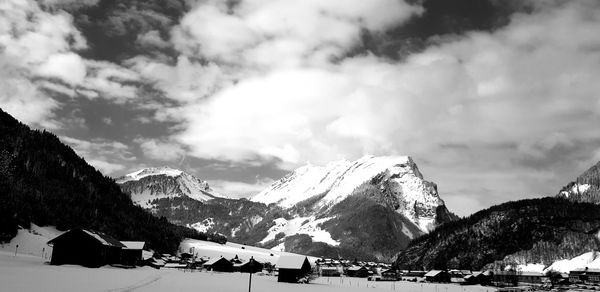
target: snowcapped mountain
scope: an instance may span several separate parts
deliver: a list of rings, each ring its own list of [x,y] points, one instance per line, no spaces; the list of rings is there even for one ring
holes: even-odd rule
[[[440,224],[457,218],[446,209],[443,200],[438,196],[436,184],[425,180],[412,159],[406,156],[380,157],[366,156],[354,161],[337,161],[324,166],[306,165],[295,170],[249,200],[225,198],[211,190],[207,183],[179,170],[164,167],[143,169],[124,176],[117,180],[123,190],[131,194],[133,201],[147,209],[157,216],[163,216],[173,223],[191,227],[203,232],[216,232],[227,236],[229,240],[276,250],[318,256],[356,258],[391,261],[411,240],[428,232]]]
[[[133,202],[145,208],[152,208],[152,203],[155,199],[181,197],[188,197],[195,200],[205,202],[217,198],[224,198],[226,197],[212,190],[207,182],[199,179],[192,175],[180,170],[167,167],[158,167],[154,168],[145,168],[118,178],[116,181],[126,193],[130,193]]]
[[[411,158],[407,156],[387,156],[381,157],[365,156],[355,161],[349,161],[345,160],[331,163],[325,166],[308,165],[301,167],[273,184],[265,190],[251,198],[252,201],[268,204],[274,203],[283,208],[290,208],[303,201],[314,199],[314,205],[319,211],[328,210],[351,195],[364,184],[373,183],[377,185],[380,190],[385,192],[396,212],[403,215],[414,223],[420,231],[427,233],[436,226],[436,209],[444,204],[443,200],[438,196],[437,187],[434,183],[426,181]]]
[[[559,192],[558,196],[574,201],[585,202],[600,204],[600,162],[595,165],[576,178],[577,179],[563,187]]]
[[[262,203],[284,210],[286,215],[263,221],[269,228],[260,243],[278,250],[311,254],[324,253],[333,248],[342,254],[352,253],[362,255],[368,255],[379,260],[387,260],[392,258],[407,245],[409,241],[430,231],[439,224],[456,219],[455,215],[449,212],[437,192],[437,186],[433,183],[425,180],[414,161],[408,156],[365,156],[355,161],[344,161],[331,162],[325,166],[305,165],[290,173],[249,200]]]

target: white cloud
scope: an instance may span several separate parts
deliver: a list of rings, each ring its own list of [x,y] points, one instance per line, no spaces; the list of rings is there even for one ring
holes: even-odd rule
[[[272,67],[281,62],[295,64],[301,60],[316,62],[322,62],[331,57],[340,56],[359,41],[361,30],[366,29],[374,32],[383,30],[406,21],[409,17],[422,12],[422,7],[411,6],[402,1],[390,0],[376,0],[372,1],[348,0],[322,1],[317,0],[295,1],[277,1],[247,0],[239,2],[232,10],[223,1],[208,1],[201,4],[183,18],[178,28],[174,30],[173,40],[177,48],[189,55],[199,54],[203,57],[219,62]]]
[[[250,183],[238,181],[214,180],[208,181],[210,186],[219,193],[224,194],[231,197],[243,198],[247,198],[260,192],[266,188],[274,182],[271,180],[259,180],[254,183]]]
[[[60,11],[53,14],[42,11],[35,1],[15,0],[8,0],[0,2],[0,106],[10,114],[22,121],[29,124],[49,128],[58,128],[60,124],[53,113],[60,105],[57,101],[44,95],[40,90],[39,86],[33,79],[38,72],[65,80],[69,82],[79,82],[82,74],[81,67],[76,64],[79,60],[77,55],[68,52],[72,49],[82,49],[86,47],[86,43],[82,36],[73,26],[71,16]],[[68,70],[57,65],[64,65],[66,60],[70,65]]]
[[[217,38],[204,47],[197,39],[209,40],[213,34],[201,32],[203,26],[187,27],[185,18],[180,29],[189,31],[188,40],[178,43],[185,54],[193,54],[193,44],[198,53],[214,60],[226,75],[233,68],[241,68],[238,82],[226,84],[207,98],[191,99],[177,111],[184,120],[185,130],[173,137],[190,147],[191,154],[199,157],[249,162],[257,157],[281,159],[283,167],[292,168],[305,161],[321,163],[343,157],[353,159],[365,153],[382,154],[408,154],[424,160],[431,169],[428,177],[441,177],[446,182],[441,189],[453,194],[455,202],[462,201],[456,196],[477,196],[477,189],[464,194],[465,185],[478,184],[500,197],[478,197],[479,202],[504,201],[510,196],[548,192],[552,195],[560,175],[558,168],[548,172],[534,171],[520,160],[532,158],[550,160],[552,151],[558,147],[568,148],[600,138],[595,126],[600,116],[600,83],[594,81],[600,78],[600,40],[595,36],[600,29],[600,9],[594,1],[558,2],[541,5],[531,14],[515,15],[509,25],[492,33],[475,32],[448,40],[399,62],[372,56],[347,58],[335,63],[327,60],[346,51],[356,36],[350,25],[356,22],[342,20],[348,27],[334,27],[335,36],[315,30],[330,18],[318,13],[309,16],[297,13],[308,20],[304,23],[293,18],[282,22],[269,18],[288,15],[284,11],[278,15],[266,0],[264,6],[251,6],[254,2],[242,3],[227,18],[253,32],[251,40],[243,39],[239,43]],[[369,24],[371,30],[388,25],[383,19],[381,23]],[[455,172],[460,169],[462,176],[450,178],[444,172]],[[441,149],[442,145],[465,145],[454,149]],[[268,23],[278,23],[272,27],[261,26],[261,17]],[[577,159],[591,158],[594,153],[580,154]],[[188,22],[200,16],[190,13]],[[314,33],[308,42],[302,37]],[[567,161],[572,166],[581,162]]]
[[[145,156],[152,159],[166,161],[172,161],[180,159],[185,156],[185,151],[183,147],[179,144],[173,142],[154,139],[136,139],[136,141],[140,146]]]
[[[46,77],[53,77],[58,78],[70,84],[75,85],[82,83],[86,76],[86,66],[82,58],[77,54],[69,52],[70,53],[63,53],[51,55],[38,69],[39,74]]]

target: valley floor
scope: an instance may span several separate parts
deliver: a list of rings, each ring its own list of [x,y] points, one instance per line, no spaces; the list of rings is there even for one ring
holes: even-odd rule
[[[248,274],[235,273],[185,272],[179,270],[165,269],[158,270],[147,267],[127,270],[109,267],[93,269],[70,265],[58,266],[52,266],[45,263],[43,258],[29,255],[17,255],[4,251],[0,251],[0,290],[5,291],[194,291],[245,291],[248,287]],[[252,291],[289,291],[322,292],[329,291],[365,291],[450,292],[490,292],[496,289],[477,286],[461,286],[445,284],[427,284],[403,282],[369,282],[365,279],[349,278],[319,278],[310,284],[296,284],[278,283],[276,277],[254,275],[252,281]]]

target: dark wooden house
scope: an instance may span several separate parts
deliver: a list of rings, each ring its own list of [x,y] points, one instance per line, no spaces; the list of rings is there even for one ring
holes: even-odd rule
[[[365,278],[369,276],[369,269],[368,269],[364,266],[352,266],[346,270],[346,275],[350,277],[356,277]]]
[[[331,267],[323,266],[321,267],[320,268],[321,276],[326,277],[340,277],[342,273],[341,273],[340,269],[342,268],[335,267]]]
[[[439,270],[431,270],[425,274],[425,278],[427,282],[438,283],[449,283],[450,281],[450,275],[447,271]]]
[[[278,282],[298,283],[302,278],[308,276],[311,272],[311,267],[310,263],[306,257],[300,256],[281,256],[276,266],[279,271],[278,278]]]
[[[385,281],[397,281],[400,277],[398,273],[395,269],[388,269],[381,272],[381,279]]]
[[[257,261],[253,258],[249,260],[241,263],[240,266],[240,272],[245,273],[255,273],[260,272],[263,270],[264,266],[263,264]]]
[[[121,263],[125,265],[136,266],[141,264],[143,260],[143,251],[145,246],[145,242],[141,241],[120,241],[125,246],[121,252]]]
[[[572,283],[596,284],[600,283],[600,269],[590,269],[586,267],[587,268],[583,268],[570,271],[569,276],[569,281]]]
[[[80,265],[88,267],[98,267],[109,264],[116,264],[120,263],[121,251],[125,246],[119,241],[105,234],[79,228],[70,230],[47,242],[53,247],[52,255],[50,263],[54,265],[71,264]]]
[[[233,263],[232,263],[228,260],[222,257],[218,258],[213,258],[204,263],[203,265],[206,269],[210,271],[227,272],[232,272],[233,270]]]

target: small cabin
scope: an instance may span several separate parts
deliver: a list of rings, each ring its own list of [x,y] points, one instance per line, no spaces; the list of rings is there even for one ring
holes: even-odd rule
[[[232,263],[228,260],[222,257],[218,258],[214,258],[209,260],[202,265],[206,268],[206,269],[210,271],[225,272],[232,272],[233,270],[233,263]]]
[[[342,273],[338,267],[328,267],[324,266],[320,268],[321,274],[321,276],[326,277],[340,277]]]
[[[133,266],[140,265],[143,260],[143,251],[145,247],[145,242],[141,241],[120,241],[124,246],[121,251],[121,263],[125,265]]]
[[[369,270],[364,266],[352,266],[346,270],[346,275],[350,277],[354,277],[365,278],[369,276]]]
[[[311,272],[311,265],[307,257],[303,256],[281,256],[276,266],[278,269],[278,282],[298,283],[301,279],[308,276]]]
[[[239,267],[239,271],[243,273],[257,273],[262,271],[264,267],[264,265],[253,258],[249,260],[241,263]]]
[[[119,241],[110,236],[103,233],[77,228],[68,231],[47,242],[47,244],[53,247],[52,255],[50,263],[53,265],[69,264],[80,265],[87,267],[99,267],[104,265],[120,263],[121,251],[125,246]]]
[[[425,279],[427,282],[438,283],[449,283],[450,281],[450,275],[448,272],[441,270],[431,270],[424,275]]]
[[[381,279],[384,281],[396,281],[400,278],[399,274],[396,270],[392,269],[388,269],[381,272]]]

